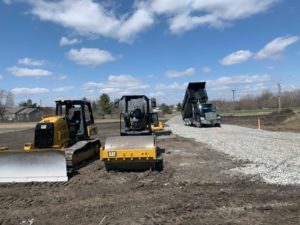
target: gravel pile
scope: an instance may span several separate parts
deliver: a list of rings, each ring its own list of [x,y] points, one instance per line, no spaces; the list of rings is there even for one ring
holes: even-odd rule
[[[243,167],[234,169],[230,171],[233,174],[241,173],[252,176],[254,180],[261,180],[269,183],[285,185],[292,184],[300,184],[300,134],[283,132],[273,132],[253,129],[230,125],[222,125],[222,128],[199,128],[184,126],[182,122],[181,116],[176,116],[167,122],[167,123],[174,134],[187,138],[192,138],[196,140],[210,145],[216,150],[227,154],[239,160],[249,161],[250,162]]]

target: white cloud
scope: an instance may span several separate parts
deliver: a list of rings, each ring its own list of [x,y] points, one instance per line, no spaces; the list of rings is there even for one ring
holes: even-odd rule
[[[64,80],[68,79],[68,76],[64,75],[61,75],[56,79],[60,80]]]
[[[207,67],[203,67],[202,70],[203,73],[207,74],[211,72],[213,70],[211,68]]]
[[[96,82],[88,82],[82,85],[81,89],[88,91],[95,89],[100,91],[102,93],[106,93],[116,97],[120,97],[120,95],[129,94],[145,94],[146,90],[149,86],[148,85],[143,83],[140,79],[131,75],[110,75],[107,81],[98,83]]]
[[[185,77],[194,75],[196,71],[194,67],[193,69],[192,67],[190,68],[185,69],[187,70],[179,71],[171,70],[166,72],[165,75],[170,78],[174,78]]]
[[[186,31],[194,29],[200,26],[206,26],[218,28],[222,28],[227,26],[235,20],[243,19],[266,11],[279,0],[250,0],[246,1],[240,0],[230,0],[226,1],[222,0],[183,0],[179,1],[163,0],[154,0],[151,5],[154,11],[155,11],[159,14],[163,14],[168,16],[169,24],[171,32],[176,33],[182,33]]]
[[[2,0],[4,4],[7,4],[8,5],[12,4],[12,0]]]
[[[260,60],[267,59],[278,59],[281,55],[282,52],[289,46],[295,43],[299,40],[299,37],[297,36],[291,36],[289,37],[279,37],[266,44],[264,48],[262,49],[257,53],[255,58]]]
[[[158,92],[153,92],[148,95],[151,97],[160,98],[161,97],[165,97],[166,95],[166,93],[162,91],[156,91]]]
[[[132,12],[125,12],[125,14],[118,16],[116,14],[116,10],[108,7],[103,3],[96,2],[92,0],[75,0],[71,1],[67,0],[62,0],[53,2],[42,0],[38,0],[36,1],[29,1],[32,7],[31,13],[44,21],[50,21],[58,24],[64,27],[70,28],[74,30],[79,34],[87,36],[91,36],[98,35],[117,39],[123,41],[129,42],[139,33],[145,30],[154,23],[154,19],[152,13],[144,4],[134,4],[133,7]]]
[[[0,73],[0,80],[4,79],[3,78],[3,77]]]
[[[14,75],[18,77],[30,77],[37,76],[35,77],[42,76],[49,76],[53,73],[47,70],[39,69],[34,69],[19,67],[14,66],[7,69],[7,71]]]
[[[157,98],[159,102],[164,103],[171,104],[175,104],[182,101],[183,98],[185,93],[185,90],[187,86],[188,82],[183,82],[181,83],[175,82],[173,83],[166,84],[164,83],[160,83],[155,85],[154,90],[156,90],[149,94],[149,95]]]
[[[23,58],[18,60],[18,64],[21,64],[31,66],[41,66],[45,65],[46,62],[43,60],[37,60],[26,57],[27,58]]]
[[[64,37],[61,37],[59,44],[60,46],[73,45],[81,42],[80,40],[75,38],[71,39],[68,38],[63,36]]]
[[[246,61],[250,59],[253,55],[253,53],[247,50],[241,50],[234,52],[224,57],[220,62],[223,65],[229,65],[238,64]]]
[[[118,36],[120,41],[126,42],[127,41],[131,42],[134,37],[135,39],[136,34],[145,30],[149,27],[154,23],[153,13],[148,9],[145,7],[143,8],[139,8],[135,11],[133,15],[125,21],[123,23],[118,31],[117,36]]]
[[[246,75],[228,76],[224,76],[217,78],[219,79],[212,80],[208,80],[207,83],[210,87],[220,88],[220,87],[228,85],[239,84],[246,84],[257,83],[266,81],[270,81],[272,78],[272,76],[267,74],[263,74],[265,75]]]
[[[261,75],[244,75],[228,76],[224,76],[214,80],[208,80],[206,85],[209,96],[210,99],[214,99],[219,98],[223,99],[227,97],[227,98],[232,99],[232,90],[236,90],[236,99],[248,95],[256,95],[261,93],[265,90],[268,90],[272,88],[270,85],[272,82],[272,76],[267,74]]]
[[[91,36],[101,36],[116,39],[120,41],[130,42],[140,33],[146,30],[162,18],[168,20],[170,32],[178,34],[202,26],[218,28],[223,28],[238,20],[246,18],[266,11],[280,0],[249,0],[245,1],[241,0],[179,0],[175,1],[169,0],[154,0],[134,1],[130,9],[121,13],[117,4],[109,4],[105,1],[81,0],[61,0],[57,1],[35,0],[31,0],[26,2],[31,5],[31,13],[43,21],[49,21],[71,29],[80,35]],[[11,1],[5,0],[6,3]]]
[[[177,82],[175,82],[171,84],[166,84],[160,83],[162,84],[157,84],[155,88],[157,90],[183,90],[186,88],[187,84],[188,83],[183,83],[181,84]]]
[[[96,48],[83,48],[79,49],[72,49],[66,54],[68,58],[69,59],[79,64],[86,65],[99,65],[108,62],[116,60],[116,57],[111,54],[110,52]]]
[[[91,81],[86,83],[85,83],[80,87],[84,90],[97,89],[101,89],[99,88],[103,87],[103,83],[100,82],[100,83],[95,82]]]
[[[67,92],[73,89],[73,87],[71,86],[61,86],[63,87],[58,87],[51,90],[54,92]]]
[[[26,95],[26,94],[30,95],[39,94],[48,93],[49,91],[48,89],[44,88],[37,88],[39,87],[33,88],[28,88],[22,87],[24,88],[14,88],[10,91],[15,95]]]

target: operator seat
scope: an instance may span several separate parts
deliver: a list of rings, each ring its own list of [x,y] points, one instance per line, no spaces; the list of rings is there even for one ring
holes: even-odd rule
[[[143,114],[140,108],[135,108],[137,109],[134,109],[133,113],[133,117],[134,117],[139,120],[143,119]]]
[[[74,111],[72,117],[69,121],[70,121],[70,128],[69,126],[70,132],[70,138],[74,140],[75,140],[79,130],[81,122],[81,112],[79,110],[75,110],[77,111]]]

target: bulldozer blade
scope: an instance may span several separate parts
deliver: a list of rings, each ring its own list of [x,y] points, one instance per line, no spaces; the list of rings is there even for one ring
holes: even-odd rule
[[[68,180],[67,173],[65,152],[58,150],[39,150],[37,151],[31,151],[27,152],[23,151],[8,152],[0,152],[0,183],[21,182],[62,182]]]

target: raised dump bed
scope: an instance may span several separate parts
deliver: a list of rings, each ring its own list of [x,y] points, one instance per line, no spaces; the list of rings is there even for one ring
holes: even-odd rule
[[[181,111],[183,120],[185,125],[201,127],[205,125],[208,126],[221,126],[221,119],[217,112],[217,111],[213,104],[208,103],[208,97],[205,86],[206,86],[206,82],[194,82],[188,84],[183,101],[182,105],[182,109]]]

